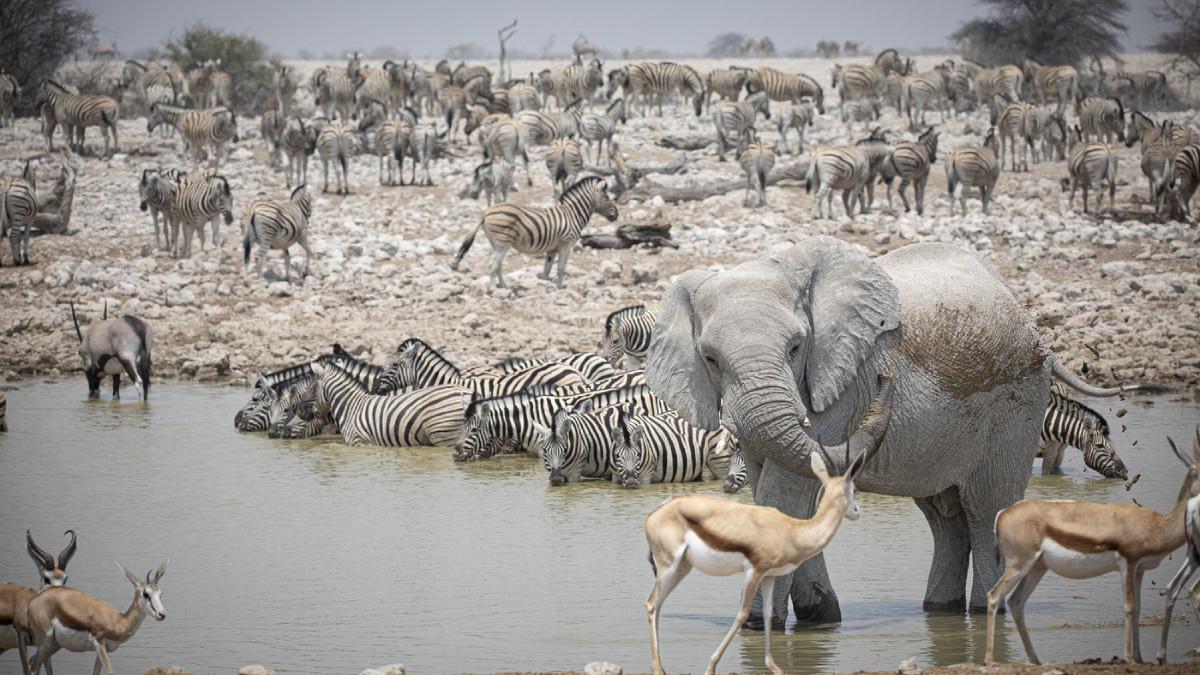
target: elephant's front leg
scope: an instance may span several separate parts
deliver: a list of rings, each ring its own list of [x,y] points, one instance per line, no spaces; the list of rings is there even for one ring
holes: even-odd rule
[[[822,553],[808,560],[789,576],[780,577],[776,582],[774,616],[786,624],[787,612],[786,600],[789,596],[798,622],[812,624],[837,623],[841,621],[840,606],[829,579]],[[786,514],[798,518],[810,518],[814,515],[820,485],[816,480],[800,477],[776,466],[768,459],[764,463],[754,494],[756,504],[774,507]],[[755,599],[752,617],[761,617],[761,597]]]
[[[967,521],[956,487],[952,487],[931,497],[914,498],[914,502],[926,517],[933,536],[934,546],[933,560],[930,568],[923,608],[927,612],[963,613],[966,608],[965,590],[967,573],[970,561],[970,535]]]

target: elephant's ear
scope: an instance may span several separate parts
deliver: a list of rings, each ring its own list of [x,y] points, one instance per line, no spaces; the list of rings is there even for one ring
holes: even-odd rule
[[[807,359],[806,376],[813,412],[822,413],[837,400],[856,377],[860,366],[875,350],[880,335],[898,328],[900,324],[900,307],[898,291],[890,276],[876,263],[854,246],[834,238],[818,237],[796,248],[804,248],[811,271],[808,301],[812,324],[812,349]]]
[[[679,277],[670,287],[664,295],[653,331],[645,365],[646,380],[654,394],[661,398],[682,417],[702,428],[713,429],[719,425],[720,398],[716,388],[710,379],[697,345],[701,327],[694,313],[694,294],[697,287],[716,272],[703,270],[690,270]]]

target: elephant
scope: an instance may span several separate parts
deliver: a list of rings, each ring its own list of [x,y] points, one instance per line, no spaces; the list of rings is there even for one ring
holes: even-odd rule
[[[722,424],[734,433],[744,452],[755,502],[797,517],[811,517],[820,485],[811,472],[809,457],[821,444],[837,459],[848,456],[848,432],[858,427],[884,375],[894,379],[894,403],[886,435],[870,466],[855,480],[861,490],[913,498],[933,532],[934,550],[923,606],[929,612],[965,612],[967,568],[974,572],[968,609],[982,613],[1001,570],[993,530],[996,513],[1024,497],[1053,375],[1089,393],[1116,393],[1091,387],[1065,369],[1043,344],[1029,315],[998,274],[969,252],[941,243],[914,243],[873,259],[853,245],[829,236],[816,236],[721,272],[689,270],[675,280],[664,295],[644,371],[652,391],[695,425],[713,430]],[[821,555],[777,582],[773,616],[786,618],[788,597],[800,623],[840,622],[841,610]]]

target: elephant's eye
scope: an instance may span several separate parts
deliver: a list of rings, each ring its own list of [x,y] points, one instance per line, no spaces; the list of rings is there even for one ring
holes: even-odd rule
[[[790,360],[795,360],[799,357],[802,345],[802,342],[795,342],[790,348],[788,352],[788,356]]]

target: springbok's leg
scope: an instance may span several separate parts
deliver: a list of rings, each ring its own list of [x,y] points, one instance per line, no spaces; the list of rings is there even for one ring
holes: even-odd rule
[[[1036,664],[1040,663],[1028,633],[1024,617],[1024,607],[1026,601],[1043,577],[1048,568],[1038,559],[1028,573],[1017,585],[1008,599],[1008,608],[1021,639],[1024,648],[1031,663]]]
[[[774,577],[766,577],[765,582],[762,586],[762,596],[764,623],[765,657],[765,665],[776,675],[783,675],[783,671],[777,665],[772,655],[771,648],[771,638],[774,588]]]
[[[656,579],[654,587],[646,603],[651,637],[652,663],[653,672],[657,675],[665,675],[661,662],[658,635],[658,623],[661,609],[666,599],[691,570],[691,565],[685,558],[686,549],[681,548],[674,563],[666,568],[659,566],[660,571]]]
[[[1122,571],[1123,576],[1125,599],[1125,612],[1126,626],[1124,658],[1128,663],[1133,661],[1136,647],[1135,642],[1135,629],[1137,600],[1136,596],[1140,587],[1137,583],[1138,575],[1135,563],[1126,562]]]
[[[762,578],[756,570],[750,568],[746,573],[746,577],[742,593],[740,607],[733,623],[715,652],[712,656],[704,675],[715,675],[717,666],[725,651],[736,633],[742,626],[749,616],[750,608]]]
[[[996,616],[1001,602],[1007,597],[1026,574],[1027,570],[1022,570],[1016,560],[1006,560],[1006,567],[1001,578],[988,594],[988,609],[986,629],[987,635],[985,658],[985,665],[994,665],[994,645]]]
[[[102,662],[98,653],[94,660],[92,675],[100,675],[101,670],[102,666]]]
[[[1138,663],[1142,662],[1140,643],[1140,628],[1139,624],[1140,614],[1141,596],[1140,591],[1142,586],[1145,570],[1138,566],[1136,569],[1132,591],[1133,602],[1132,617],[1130,623],[1132,635],[1133,651],[1133,661]]]
[[[1156,659],[1159,664],[1165,663],[1169,629],[1174,605],[1178,597],[1182,592],[1184,585],[1197,568],[1197,564],[1189,551],[1187,559],[1173,578],[1167,590],[1160,645]]]
[[[97,666],[102,661],[108,675],[114,675],[105,646],[104,647],[103,641],[96,639],[95,637],[89,636],[91,642],[97,653]],[[98,675],[98,667],[93,675]]]

